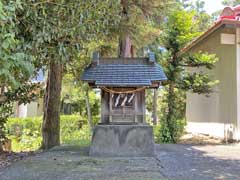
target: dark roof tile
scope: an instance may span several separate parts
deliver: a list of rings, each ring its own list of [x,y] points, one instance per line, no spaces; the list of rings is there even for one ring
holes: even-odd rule
[[[152,86],[152,81],[158,81],[158,82],[162,81],[167,80],[167,79],[163,71],[161,66],[155,63],[150,63],[146,60],[142,60],[138,63],[134,62],[134,64],[128,63],[122,64],[114,62],[109,63],[105,63],[97,65],[91,65],[87,68],[85,70],[82,77],[82,80],[89,82],[95,82],[96,87],[97,86],[103,86],[126,87]],[[127,60],[130,61],[132,60]]]

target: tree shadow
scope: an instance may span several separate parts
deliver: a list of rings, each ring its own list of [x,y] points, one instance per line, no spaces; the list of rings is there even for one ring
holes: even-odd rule
[[[156,145],[156,156],[158,160],[161,167],[161,172],[167,177],[172,180],[220,180],[240,180],[240,146],[226,145],[181,145],[163,144],[161,145]]]

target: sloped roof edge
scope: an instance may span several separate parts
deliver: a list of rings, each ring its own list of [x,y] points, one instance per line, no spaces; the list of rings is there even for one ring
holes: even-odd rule
[[[229,19],[223,19],[218,21],[205,32],[201,35],[186,46],[181,50],[180,54],[187,52],[195,46],[197,45],[202,41],[213,33],[221,27],[223,27],[225,25],[233,25],[237,27],[240,27],[240,22],[239,20]]]
[[[81,77],[83,81],[87,82],[99,87],[103,86],[120,87],[132,87],[153,86],[158,84],[162,81],[166,81],[167,78],[161,66],[155,62],[153,63],[146,59],[137,59],[131,58],[125,61],[121,59],[103,59],[99,60],[99,64],[92,64],[85,69]]]

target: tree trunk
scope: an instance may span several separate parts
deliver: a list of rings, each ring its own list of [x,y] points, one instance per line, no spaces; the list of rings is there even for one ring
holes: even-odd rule
[[[134,57],[135,51],[134,47],[133,47],[131,39],[129,33],[126,31],[124,29],[122,33],[121,31],[121,34],[119,38],[119,57],[124,58]],[[122,11],[121,14],[122,21],[125,23],[127,23],[128,19],[128,12],[127,8],[128,4],[128,0],[121,0]]]
[[[7,99],[8,98],[4,95],[4,91],[5,87],[4,86],[0,86],[0,103],[4,103]]]
[[[167,121],[168,127],[170,131],[170,136],[172,140],[173,143],[176,143],[176,141],[173,134],[175,130],[174,127],[174,113],[175,115],[174,111],[175,103],[174,105],[175,101],[174,88],[174,83],[170,83],[169,85],[168,92],[168,106]]]
[[[89,92],[90,91],[86,90],[86,94],[85,98],[87,111],[88,117],[88,124],[91,132],[93,132],[93,125],[91,113],[91,109],[89,99]]]
[[[129,35],[126,35],[121,38],[120,39],[119,45],[120,51],[119,49],[120,53],[119,51],[119,56],[122,58],[132,57],[132,53],[131,48],[132,50],[132,45]]]
[[[45,95],[45,104],[43,121],[42,128],[42,138],[43,136],[42,147],[43,149],[47,149],[60,145],[60,106],[61,102],[60,98],[61,94],[62,79],[62,75],[63,71],[62,65],[63,64],[52,61],[50,64],[48,75],[46,90]]]
[[[153,120],[153,124],[156,125],[157,125],[158,120],[157,115],[157,104],[158,94],[158,90],[157,89],[153,89],[153,115],[152,116]]]

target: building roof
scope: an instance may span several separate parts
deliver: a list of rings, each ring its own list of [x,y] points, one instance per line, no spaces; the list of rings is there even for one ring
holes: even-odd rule
[[[240,21],[235,19],[222,19],[218,21],[212,26],[204,33],[196,39],[194,40],[189,44],[181,50],[181,53],[183,53],[187,52],[195,46],[197,45],[212,34],[213,33],[217,31],[219,29],[223,27],[240,27]]]
[[[155,83],[158,83],[162,81],[167,80],[166,75],[165,75],[161,66],[154,62],[150,62],[148,58],[132,58],[120,59],[114,58],[116,59],[110,58],[112,59],[100,59],[98,63],[93,63],[87,68],[85,70],[82,77],[82,80],[88,82],[91,86],[106,87],[134,87],[151,86]]]

